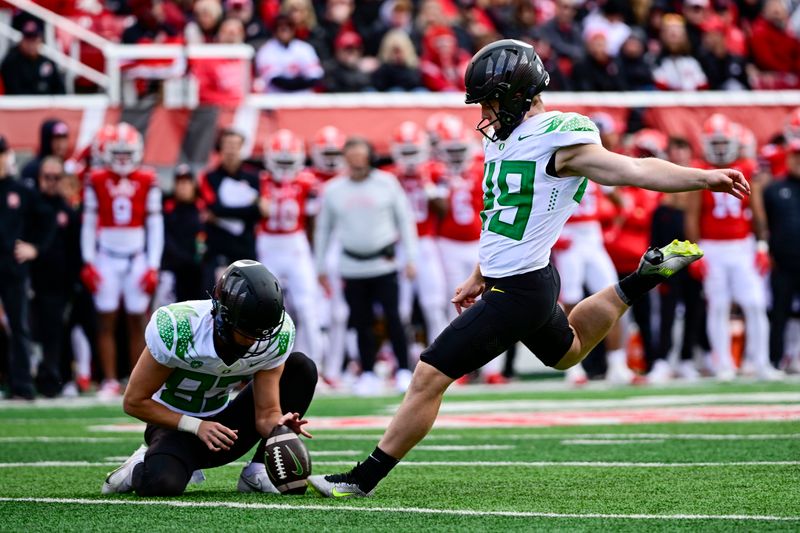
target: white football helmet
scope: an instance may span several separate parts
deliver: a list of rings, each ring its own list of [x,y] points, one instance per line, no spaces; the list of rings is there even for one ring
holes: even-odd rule
[[[305,150],[303,141],[295,134],[287,129],[279,129],[268,138],[264,149],[265,157],[264,164],[275,180],[280,182],[292,180],[305,166]]]

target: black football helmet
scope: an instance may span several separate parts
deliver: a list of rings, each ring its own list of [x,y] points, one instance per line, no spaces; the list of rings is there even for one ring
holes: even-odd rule
[[[281,330],[285,316],[283,293],[275,276],[259,262],[251,260],[239,260],[230,265],[215,284],[212,297],[212,314],[214,321],[215,346],[220,357],[229,365],[238,359],[261,355],[267,350],[271,342]],[[234,332],[254,342],[251,346],[243,346],[236,342],[233,335]]]
[[[521,41],[510,39],[503,39],[485,46],[474,55],[469,64],[465,74],[466,104],[480,103],[486,100],[497,100],[497,105],[495,110],[496,120],[483,119],[475,128],[491,141],[505,140],[524,119],[531,106],[533,98],[544,90],[549,83],[550,77],[532,46]],[[486,132],[492,126],[494,133]]]

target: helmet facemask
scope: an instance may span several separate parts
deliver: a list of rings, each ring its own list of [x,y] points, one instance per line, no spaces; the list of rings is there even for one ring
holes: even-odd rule
[[[216,298],[212,298],[212,314],[214,318],[214,332],[223,346],[225,352],[217,354],[229,366],[237,360],[260,356],[268,350],[272,342],[281,330],[285,319],[285,311],[282,315],[279,323],[271,329],[256,331],[249,331],[237,326],[227,307],[221,304]],[[250,345],[243,345],[237,342],[234,333],[254,342]]]

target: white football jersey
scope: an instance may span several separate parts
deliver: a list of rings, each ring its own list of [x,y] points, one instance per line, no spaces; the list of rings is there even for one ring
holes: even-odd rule
[[[152,316],[146,328],[145,335],[146,345],[156,361],[161,364],[175,369],[166,382],[151,398],[178,413],[207,417],[217,413],[228,404],[230,391],[241,381],[248,378],[258,371],[271,369],[283,364],[290,354],[295,338],[295,325],[287,312],[282,329],[272,340],[269,347],[263,354],[240,359],[228,366],[217,356],[213,342],[212,300],[197,300],[176,303],[159,308]]]
[[[587,185],[586,177],[555,177],[547,174],[547,165],[553,155],[559,148],[582,144],[601,144],[597,127],[590,119],[580,114],[554,111],[535,115],[522,122],[505,141],[484,141],[485,160],[483,189],[484,193],[484,209],[481,214],[483,224],[480,239],[480,266],[483,276],[497,278],[533,271],[548,266],[551,248],[556,241],[565,223],[581,200]]]

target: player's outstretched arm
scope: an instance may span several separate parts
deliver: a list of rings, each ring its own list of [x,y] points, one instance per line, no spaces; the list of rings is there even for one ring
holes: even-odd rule
[[[559,176],[585,176],[603,185],[630,185],[662,192],[677,192],[707,189],[717,192],[726,192],[740,199],[750,194],[750,186],[741,172],[731,169],[720,169],[704,170],[681,166],[655,158],[638,159],[610,152],[601,146],[592,144],[584,144],[559,149],[556,154],[556,170]]]

